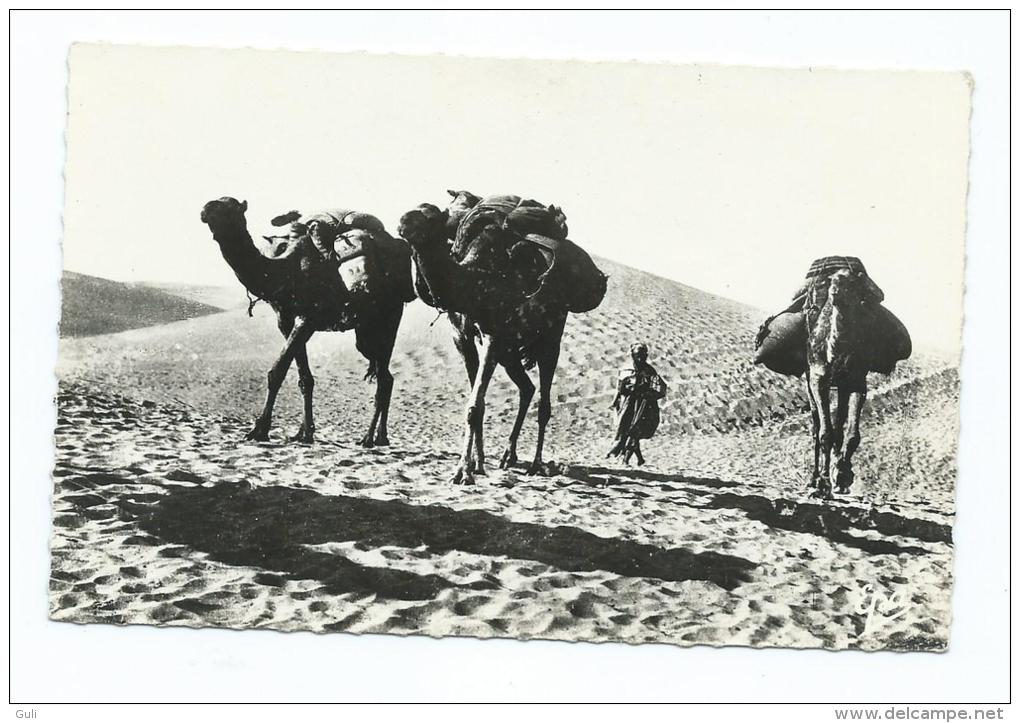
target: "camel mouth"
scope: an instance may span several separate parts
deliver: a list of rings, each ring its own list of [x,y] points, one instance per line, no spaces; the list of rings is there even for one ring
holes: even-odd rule
[[[203,223],[211,223],[216,220],[220,214],[218,212],[222,210],[223,206],[222,202],[218,200],[208,201],[203,207],[200,214],[200,218]]]

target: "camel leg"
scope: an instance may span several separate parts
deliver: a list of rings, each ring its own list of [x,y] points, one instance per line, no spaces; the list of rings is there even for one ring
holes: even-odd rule
[[[292,362],[298,350],[303,348],[314,332],[303,319],[298,319],[289,334],[284,348],[267,375],[268,387],[267,396],[262,412],[256,420],[253,428],[244,439],[262,441],[268,441],[268,433],[271,426],[272,413],[277,395]]]
[[[527,472],[529,474],[543,474],[543,450],[546,427],[551,417],[551,390],[560,352],[558,336],[554,346],[548,353],[541,356],[538,361],[540,377],[538,417],[538,430],[535,457]]]
[[[535,386],[518,358],[512,356],[504,361],[503,365],[507,375],[519,390],[519,406],[514,425],[509,438],[507,447],[502,456],[499,468],[506,469],[517,463],[517,442],[535,390]]]
[[[482,427],[481,423],[484,413],[485,395],[496,364],[496,342],[490,337],[483,334],[481,361],[480,367],[471,391],[470,399],[466,412],[465,434],[462,459],[453,479],[453,484],[473,484],[476,465],[472,452],[476,444],[476,436],[482,435]],[[482,460],[478,459],[478,466],[482,467]]]
[[[364,436],[358,441],[359,445],[367,448],[389,444],[387,429],[388,411],[393,385],[393,377],[389,370],[389,365],[396,336],[402,314],[402,307],[379,314],[364,314],[359,316],[355,328],[356,348],[369,363],[370,367],[366,378],[375,377],[376,384],[373,411],[369,426]]]
[[[832,444],[832,420],[830,407],[829,392],[830,379],[827,374],[811,372],[809,378],[812,393],[819,407],[820,432],[817,438],[821,453],[820,467],[817,488],[813,496],[827,499],[831,498],[831,489],[830,472]]]
[[[811,428],[813,451],[813,462],[812,475],[808,487],[812,489],[817,488],[819,477],[820,447],[819,438],[820,430],[819,407],[818,403],[813,393],[812,389],[810,373],[805,375],[805,380],[809,402],[811,417]]]
[[[388,425],[388,412],[392,396],[394,378],[388,368],[389,359],[387,357],[385,365],[381,365],[377,381],[377,391],[375,403],[379,407],[377,428],[374,442],[375,446],[389,446],[387,423]]]
[[[450,319],[454,329],[453,338],[454,344],[464,363],[470,386],[473,387],[476,379],[479,367],[479,359],[478,352],[474,339],[474,328],[472,323],[464,316],[460,314],[451,314]],[[484,462],[484,435],[475,435],[475,459]]]
[[[836,491],[840,493],[847,493],[854,480],[854,473],[852,467],[852,458],[860,444],[860,420],[867,394],[866,389],[853,390],[849,395],[847,420],[849,428],[837,461],[836,484]]]
[[[314,378],[311,372],[307,356],[306,344],[302,344],[295,352],[295,359],[298,370],[298,385],[303,397],[304,408],[302,425],[296,434],[291,437],[290,441],[300,442],[310,444],[314,441],[313,400]]]
[[[379,401],[380,389],[380,381],[377,376],[376,385],[376,391],[373,412],[368,429],[363,437],[358,440],[358,445],[367,448],[371,448],[375,446],[375,441],[376,431],[380,417]]]
[[[837,455],[836,466],[838,470],[839,464],[839,456],[843,448],[844,433],[847,420],[848,405],[850,394],[849,388],[842,384],[836,388],[836,406],[833,418],[831,448]]]
[[[464,363],[468,375],[469,383],[473,387],[479,366],[479,358],[473,335],[469,327],[469,322],[460,314],[451,314],[451,323],[454,328],[453,338],[454,344]]]
[[[378,355],[376,359],[377,379],[377,389],[375,402],[377,418],[377,428],[374,444],[380,446],[389,445],[387,424],[394,379],[389,369],[389,365],[396,337],[403,311],[402,305],[396,309],[389,319],[381,338]]]

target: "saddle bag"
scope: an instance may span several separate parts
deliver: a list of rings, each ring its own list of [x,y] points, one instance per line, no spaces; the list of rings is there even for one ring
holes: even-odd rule
[[[807,372],[807,330],[803,312],[788,311],[776,316],[766,324],[764,337],[755,352],[754,363],[762,365],[774,372],[791,376],[799,376]],[[864,353],[869,371],[885,374],[893,373],[897,362],[908,359],[912,352],[912,344],[908,331],[901,321],[884,306],[876,305],[869,321]]]
[[[343,282],[354,301],[363,300],[373,293],[378,283],[376,278],[378,265],[372,237],[369,232],[355,229],[339,235],[334,245],[334,250],[340,260],[339,273]]]
[[[339,271],[342,280],[355,302],[379,294],[395,295],[403,302],[409,302],[416,298],[411,272],[411,259],[410,250],[405,241],[391,237],[385,231],[373,233],[358,228],[338,235],[333,248],[340,260]]]
[[[558,294],[568,310],[573,313],[584,313],[597,308],[605,297],[608,278],[595,264],[590,255],[579,246],[568,239],[556,239],[531,233],[524,238],[525,242],[532,244],[540,250],[549,266],[540,278],[539,293]]]

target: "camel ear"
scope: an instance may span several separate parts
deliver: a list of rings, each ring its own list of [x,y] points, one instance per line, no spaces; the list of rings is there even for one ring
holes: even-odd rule
[[[247,200],[244,200],[241,204],[241,209],[243,213],[247,210],[248,206]]]
[[[458,192],[457,192],[453,190],[447,189],[447,193],[452,197],[455,198],[459,195]]]

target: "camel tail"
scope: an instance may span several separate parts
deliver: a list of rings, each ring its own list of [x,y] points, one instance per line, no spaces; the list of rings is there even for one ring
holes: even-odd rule
[[[378,366],[377,361],[373,359],[369,361],[368,368],[364,377],[364,380],[369,381],[376,381],[378,372]]]

